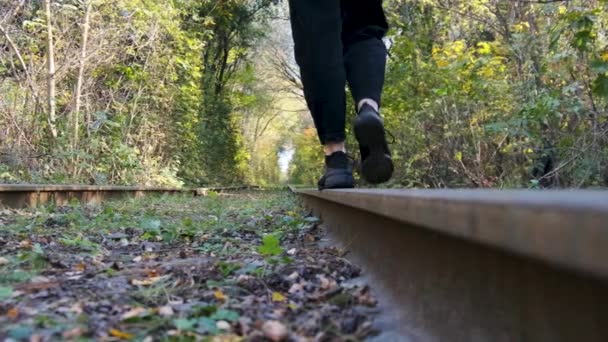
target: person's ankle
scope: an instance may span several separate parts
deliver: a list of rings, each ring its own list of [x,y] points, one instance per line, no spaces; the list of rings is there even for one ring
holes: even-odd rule
[[[349,167],[349,159],[346,153],[342,151],[336,151],[330,155],[326,155],[325,158],[325,165],[330,168],[344,169],[348,169]]]
[[[379,107],[378,103],[374,100],[370,98],[365,98],[361,100],[360,100],[357,105],[357,112],[360,112],[361,108],[366,104],[373,108],[376,112],[379,112]]]
[[[326,143],[324,146],[324,150],[325,156],[329,156],[336,152],[346,152],[345,146],[345,142],[329,142],[331,143]]]

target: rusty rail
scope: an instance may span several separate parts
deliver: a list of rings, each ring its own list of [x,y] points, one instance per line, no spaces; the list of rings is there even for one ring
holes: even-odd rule
[[[383,291],[383,307],[400,337],[384,337],[388,340],[438,341],[608,341],[608,191],[489,191],[467,190],[347,190],[325,191],[292,188],[324,223],[333,239],[351,251],[355,260],[363,265],[367,274]]]
[[[99,203],[107,199],[127,197],[139,197],[149,194],[172,194],[183,193],[195,195],[205,195],[210,191],[231,191],[255,188],[250,186],[195,188],[175,188],[153,187],[127,186],[103,186],[81,185],[46,185],[24,184],[0,184],[0,207],[18,208],[29,207],[33,207],[51,202],[61,205],[67,204],[71,201],[76,200],[84,204],[93,203]]]

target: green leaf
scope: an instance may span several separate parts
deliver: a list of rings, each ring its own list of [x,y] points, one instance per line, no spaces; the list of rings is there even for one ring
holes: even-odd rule
[[[196,320],[189,319],[183,318],[179,318],[181,319],[174,319],[173,323],[177,329],[185,331],[192,331],[196,323]]]
[[[319,218],[312,216],[308,216],[310,217],[307,217],[303,220],[306,222],[312,223],[316,223],[320,221]]]
[[[12,287],[8,287],[0,286],[0,300],[4,300],[9,298],[11,297],[13,293],[13,289]]]
[[[204,306],[197,305],[192,308],[192,315],[197,317],[204,316],[206,317],[215,314],[218,310],[216,306],[212,305],[208,305]]]
[[[187,217],[182,220],[182,225],[187,228],[192,228],[194,227],[194,223],[192,219],[193,218]]]
[[[232,322],[236,321],[240,318],[240,314],[238,312],[230,310],[222,309],[220,309],[214,314],[210,317],[211,319],[216,320],[223,320]]]
[[[23,325],[19,325],[12,328],[8,331],[8,336],[16,340],[29,340],[30,336],[32,335],[33,331],[32,327],[27,326]]]
[[[206,317],[202,317],[198,319],[199,332],[204,333],[208,333],[212,335],[218,334],[219,330],[216,325],[216,321],[210,318]]]
[[[596,60],[591,63],[591,69],[595,72],[601,74],[607,73],[608,71],[608,62],[606,62],[600,59]]]
[[[43,255],[44,253],[44,252],[40,244],[39,243],[35,243],[33,246],[32,250],[35,254],[39,255]]]
[[[261,254],[265,256],[275,256],[280,254],[284,251],[280,246],[280,239],[278,235],[270,234],[264,236],[262,240],[262,245],[257,248],[257,251]]]
[[[160,234],[161,221],[157,219],[151,218],[145,218],[141,221],[140,225],[145,231],[153,233]]]
[[[604,98],[608,99],[608,77],[604,74],[600,74],[593,84],[593,92],[597,95]]]

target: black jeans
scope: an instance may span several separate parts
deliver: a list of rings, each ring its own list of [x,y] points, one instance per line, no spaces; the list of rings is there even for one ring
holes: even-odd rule
[[[345,85],[347,79],[356,104],[364,98],[370,98],[380,104],[386,61],[386,49],[382,39],[389,27],[382,7],[382,0],[290,0],[291,21],[295,46],[295,57],[300,68],[306,101],[314,120],[321,143],[334,142],[345,141]]]

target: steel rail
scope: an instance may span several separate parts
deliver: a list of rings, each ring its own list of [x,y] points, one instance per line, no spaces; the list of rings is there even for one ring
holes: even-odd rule
[[[26,184],[0,184],[0,207],[18,208],[29,207],[33,207],[51,202],[61,205],[69,204],[71,200],[77,200],[81,203],[87,204],[92,203],[99,203],[107,199],[127,197],[140,197],[149,194],[173,194],[182,193],[196,195],[205,195],[211,191],[232,191],[256,188],[251,186],[217,187],[199,188],[180,188],[158,187],[128,186],[108,186],[86,185],[48,185]]]
[[[352,252],[353,258],[362,264],[368,275],[383,289],[385,306],[401,334],[410,340],[451,341],[608,341],[608,192],[598,191],[406,190],[340,190],[322,191],[291,188],[317,216],[321,217],[332,238]]]

